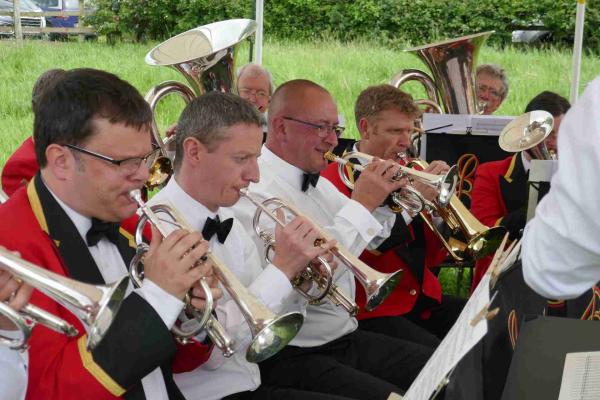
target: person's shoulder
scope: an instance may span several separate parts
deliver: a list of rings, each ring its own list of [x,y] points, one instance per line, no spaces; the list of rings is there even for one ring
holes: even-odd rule
[[[477,175],[496,173],[496,172],[508,169],[513,159],[514,155],[513,155],[501,160],[491,161],[480,164],[477,169]]]

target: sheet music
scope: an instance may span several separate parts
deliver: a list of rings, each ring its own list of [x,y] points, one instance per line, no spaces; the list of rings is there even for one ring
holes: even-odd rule
[[[473,326],[471,322],[477,317],[481,310],[487,307],[490,301],[489,290],[490,274],[485,274],[467,303],[456,322],[429,360],[404,396],[404,400],[428,400],[440,383],[444,381],[447,375],[466,354],[472,348],[487,334],[487,322],[485,318]]]
[[[474,135],[485,135],[498,136],[502,130],[515,117],[509,116],[475,115],[461,114],[447,114],[425,113],[423,116],[423,129],[430,134],[440,133],[455,134],[459,134],[463,135],[468,132]],[[433,128],[447,125],[451,124],[451,126],[437,130]]]
[[[600,352],[590,352],[568,353],[565,358],[565,362],[560,389],[559,400],[595,400],[600,399]]]

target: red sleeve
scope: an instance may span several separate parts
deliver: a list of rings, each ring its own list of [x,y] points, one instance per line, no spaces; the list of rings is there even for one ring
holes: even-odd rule
[[[491,227],[497,225],[499,220],[505,216],[506,210],[500,192],[499,185],[499,181],[501,174],[498,162],[481,164],[477,170],[472,192],[471,193],[471,213],[483,224]]]

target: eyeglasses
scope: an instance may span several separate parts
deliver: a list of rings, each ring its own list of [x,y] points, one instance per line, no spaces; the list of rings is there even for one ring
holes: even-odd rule
[[[333,131],[338,139],[345,131],[345,127],[337,125],[333,125],[319,124],[309,122],[286,116],[281,118],[303,124],[311,127],[317,130],[317,135],[322,138],[326,138]]]
[[[142,157],[134,157],[117,160],[107,156],[70,144],[65,144],[65,146],[69,148],[105,161],[117,166],[124,175],[130,175],[137,171],[143,162],[145,166],[148,170],[155,163],[160,148],[155,148],[147,154]]]
[[[261,100],[265,100],[270,98],[270,94],[262,90],[258,90],[242,88],[240,89],[239,90],[239,95],[245,98],[250,96],[253,95],[256,99]]]
[[[478,92],[487,92],[493,97],[497,99],[501,99],[502,98],[502,94],[495,89],[486,85],[482,84],[478,85],[477,84],[477,88]]]

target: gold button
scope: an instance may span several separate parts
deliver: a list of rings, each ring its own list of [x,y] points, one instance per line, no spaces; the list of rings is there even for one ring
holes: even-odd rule
[[[368,234],[372,236],[375,235],[376,231],[375,233],[375,229],[371,228],[370,227],[367,231]]]
[[[409,292],[409,293],[411,296],[415,296],[417,293],[418,292],[414,289],[411,289]]]

